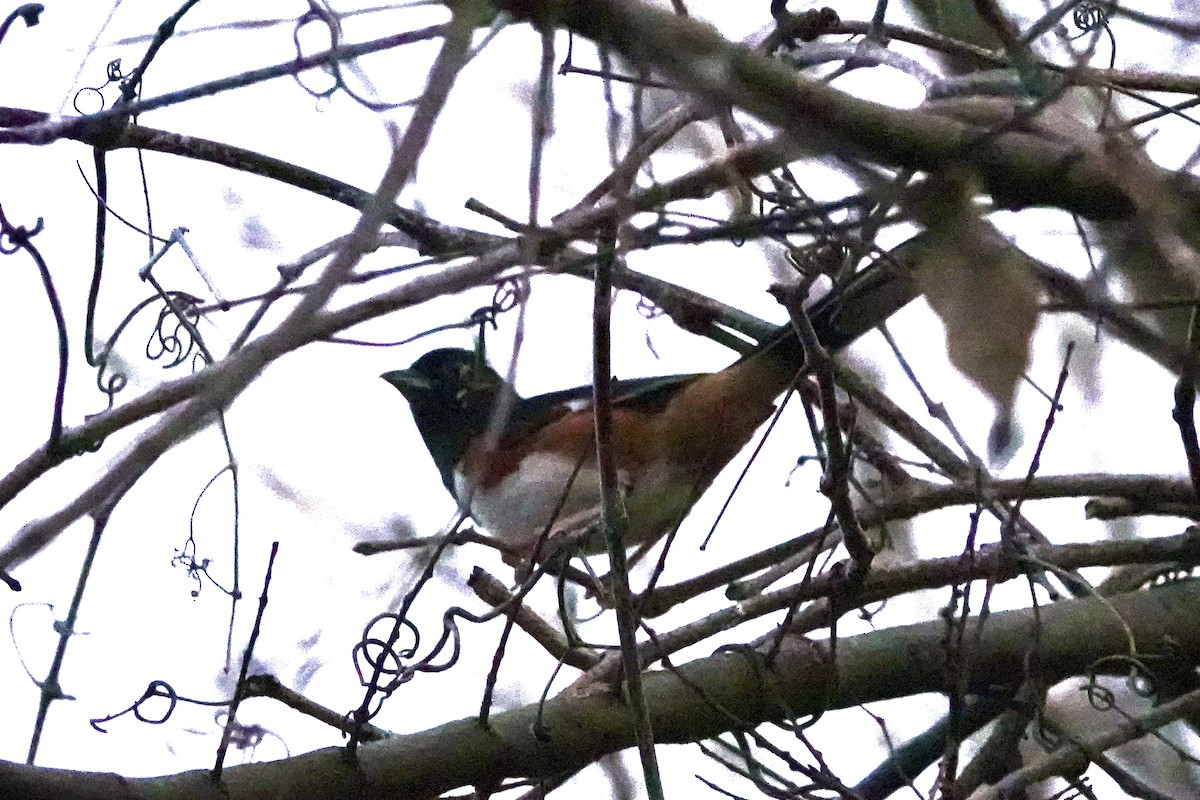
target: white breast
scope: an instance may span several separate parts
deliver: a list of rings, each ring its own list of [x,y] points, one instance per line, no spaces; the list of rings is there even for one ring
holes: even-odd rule
[[[493,486],[471,490],[463,473],[455,472],[455,487],[458,498],[470,498],[470,512],[475,521],[492,535],[515,547],[531,549],[544,532],[575,531],[598,522],[601,501],[598,470],[591,458],[576,471],[576,463],[564,456],[552,454],[527,455],[518,469]],[[695,485],[695,476],[664,464],[640,469],[631,487],[631,475],[626,471],[618,471],[619,488],[630,526],[627,544],[632,545],[656,538],[675,526],[694,500],[694,493],[704,488]],[[602,539],[584,547],[603,549]]]
[[[454,476],[456,496],[468,501],[471,516],[492,535],[514,546],[530,548],[550,525],[559,530],[567,522],[598,512],[600,501],[598,473],[593,462],[586,463],[576,472],[576,463],[564,456],[552,454],[531,454],[522,460],[519,468],[498,483],[488,487],[471,487],[463,474],[457,471]],[[555,514],[561,503],[561,510]]]

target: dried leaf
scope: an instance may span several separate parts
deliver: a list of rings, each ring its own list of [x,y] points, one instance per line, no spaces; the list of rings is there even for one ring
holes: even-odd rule
[[[1009,446],[1012,436],[1011,410],[1018,384],[1028,367],[1031,341],[1038,317],[1039,292],[1025,255],[1001,235],[991,223],[980,217],[969,199],[975,194],[969,181],[944,177],[930,179],[925,196],[907,208],[927,228],[914,275],[929,304],[945,325],[949,360],[987,395],[996,406],[997,416],[988,444],[993,458]]]

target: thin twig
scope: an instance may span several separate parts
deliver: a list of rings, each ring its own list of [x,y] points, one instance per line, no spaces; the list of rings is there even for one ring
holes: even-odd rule
[[[601,656],[591,651],[571,646],[567,639],[547,621],[520,602],[516,602],[514,597],[501,582],[482,569],[476,566],[466,585],[473,590],[477,596],[494,607],[504,607],[507,615],[552,657],[580,670],[590,669],[599,662]]]
[[[793,287],[775,286],[772,291],[789,312],[805,354],[805,363],[813,373],[818,387],[825,432],[825,440],[828,456],[825,474],[821,482],[821,490],[829,499],[842,531],[843,540],[854,564],[852,577],[861,578],[869,569],[874,553],[858,521],[849,492],[850,451],[843,439],[839,423],[838,409],[831,358],[820,342],[811,321],[801,305],[802,299]]]
[[[1195,690],[1156,707],[1142,715],[1124,720],[1101,732],[1068,742],[1047,755],[1020,769],[1011,772],[977,796],[977,800],[998,800],[1019,795],[1023,789],[1035,783],[1057,775],[1079,774],[1107,750],[1138,739],[1179,718],[1195,713],[1200,707],[1200,690]]]
[[[261,632],[262,620],[268,600],[268,592],[272,577],[274,563],[279,547],[279,541],[272,542],[263,584],[263,589],[260,595],[257,615],[243,655],[241,668],[233,698],[230,702],[226,722],[218,748],[214,767],[210,774],[213,783],[220,783],[224,765],[224,761],[236,723],[236,716],[242,700],[247,696],[246,683],[255,645]]]
[[[615,229],[600,242],[601,256],[596,269],[593,316],[593,337],[594,410],[600,490],[602,495],[601,518],[610,565],[610,581],[621,649],[621,659],[628,702],[633,712],[637,744],[648,795],[653,800],[662,800],[664,794],[654,746],[653,732],[642,684],[641,665],[636,637],[638,623],[632,607],[625,548],[629,522],[618,482],[613,450],[610,325],[612,294],[612,257],[603,255],[606,249],[610,254],[615,245]]]

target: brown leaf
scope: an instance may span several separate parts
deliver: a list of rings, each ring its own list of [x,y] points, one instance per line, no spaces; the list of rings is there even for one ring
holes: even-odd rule
[[[945,177],[930,179],[925,196],[907,208],[926,228],[914,275],[929,304],[945,325],[950,362],[988,394],[998,412],[991,440],[992,455],[1007,447],[1011,424],[1011,412],[1017,386],[1028,367],[1031,339],[1037,322],[1039,293],[1025,256],[973,208],[970,198],[974,193],[969,181]]]

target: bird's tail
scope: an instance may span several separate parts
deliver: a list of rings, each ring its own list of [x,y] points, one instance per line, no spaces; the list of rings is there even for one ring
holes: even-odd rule
[[[840,286],[836,286],[827,294],[808,308],[805,312],[814,329],[818,342],[829,352],[839,351],[885,321],[919,295],[919,290],[912,274],[916,255],[922,243],[919,235],[887,253],[882,254]],[[759,345],[746,355],[744,359],[756,359],[766,355],[766,360],[777,363],[784,371],[793,374],[804,361],[804,354],[793,324],[789,323],[781,327],[763,331]]]

